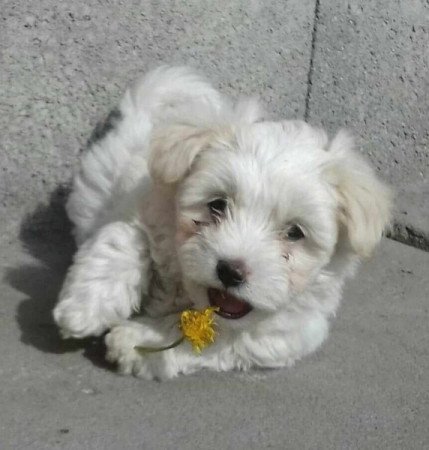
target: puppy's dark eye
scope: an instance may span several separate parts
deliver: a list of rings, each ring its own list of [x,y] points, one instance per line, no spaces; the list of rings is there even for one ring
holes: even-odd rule
[[[227,205],[227,201],[224,199],[220,198],[212,201],[208,203],[208,207],[209,209],[212,214],[217,216],[222,215],[225,211]]]
[[[301,228],[297,225],[291,225],[288,229],[286,235],[288,240],[294,242],[304,238],[305,236]]]

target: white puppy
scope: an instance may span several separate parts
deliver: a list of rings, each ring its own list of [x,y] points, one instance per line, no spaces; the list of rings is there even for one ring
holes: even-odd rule
[[[84,154],[67,207],[79,247],[53,315],[64,336],[81,338],[110,330],[106,337],[107,359],[117,362],[121,372],[148,378],[168,378],[206,368],[218,371],[256,367],[282,367],[315,350],[327,336],[329,319],[337,309],[344,280],[353,273],[359,259],[368,256],[379,241],[389,218],[391,201],[389,191],[377,178],[367,163],[352,150],[352,139],[342,131],[329,144],[325,132],[298,121],[263,122],[257,102],[246,101],[234,106],[188,68],[163,68],[151,72],[127,92],[120,106],[121,120],[111,132]],[[138,345],[151,346],[168,345],[180,336],[177,325],[180,311],[190,306],[199,309],[217,305],[217,339],[198,356],[186,342],[173,349],[142,357],[133,348]],[[145,313],[134,321],[126,320],[141,308]]]

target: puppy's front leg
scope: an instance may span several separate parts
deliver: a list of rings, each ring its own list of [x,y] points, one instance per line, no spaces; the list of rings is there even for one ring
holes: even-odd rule
[[[144,357],[134,347],[141,346],[156,348],[167,346],[175,341],[179,338],[180,334],[177,324],[179,319],[178,314],[168,316],[159,318],[141,317],[137,320],[130,321],[126,321],[116,326],[106,335],[105,340],[107,351],[106,357],[109,361],[117,364],[119,372],[123,374],[133,374],[138,377],[146,379],[167,379],[176,376],[179,372],[176,357],[177,348],[152,353],[148,352]]]
[[[228,357],[225,357],[225,349],[221,346],[214,344],[198,354],[193,350],[189,342],[184,341],[175,348],[142,355],[136,351],[135,347],[140,346],[156,348],[167,346],[177,340],[180,336],[178,325],[180,318],[179,313],[161,318],[140,317],[137,321],[126,321],[115,327],[106,335],[105,340],[107,350],[106,359],[117,364],[119,372],[123,374],[133,374],[138,377],[150,380],[155,379],[163,380],[173,378],[180,374],[189,374],[204,368],[218,371],[231,370],[234,366],[233,360],[229,356],[230,349],[227,349]]]
[[[61,330],[63,337],[70,337],[81,338],[92,335],[99,335],[107,329],[129,317],[133,311],[139,309],[142,290],[147,290],[149,258],[146,251],[146,247],[141,230],[134,226],[123,222],[114,222],[103,227],[80,247],[69,270],[59,297],[59,301],[53,312],[54,318]]]

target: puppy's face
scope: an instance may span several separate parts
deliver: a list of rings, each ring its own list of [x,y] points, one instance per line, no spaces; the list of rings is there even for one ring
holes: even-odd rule
[[[346,223],[342,216],[351,216],[343,198],[351,190],[340,186],[342,180],[337,180],[331,154],[322,147],[326,145],[325,136],[305,125],[285,122],[252,124],[214,133],[192,134],[193,144],[187,136],[188,152],[180,157],[187,159],[187,171],[177,182],[177,228],[176,243],[185,287],[198,309],[211,305],[219,308],[218,314],[235,326],[276,312],[281,309],[294,309],[301,293],[310,288],[318,276],[329,263],[335,253],[340,228]],[[204,143],[197,149],[197,141],[202,139]],[[176,169],[180,172],[180,162],[176,159]],[[189,158],[190,147],[194,157]]]

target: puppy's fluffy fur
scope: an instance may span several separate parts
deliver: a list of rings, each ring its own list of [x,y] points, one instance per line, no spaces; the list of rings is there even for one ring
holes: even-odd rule
[[[218,371],[256,367],[285,367],[319,347],[328,334],[328,319],[336,312],[345,278],[352,275],[360,258],[368,256],[378,242],[389,219],[390,193],[363,159],[352,150],[352,139],[342,131],[329,143],[325,133],[299,121],[264,122],[258,103],[250,100],[233,105],[204,80],[187,68],[161,68],[150,73],[127,91],[120,105],[121,119],[116,128],[84,154],[67,207],[68,213],[75,226],[75,236],[79,247],[53,315],[64,337],[81,338],[110,330],[106,336],[107,358],[117,363],[121,372],[148,378],[168,378],[206,368]],[[218,334],[215,343],[197,355],[186,342],[173,349],[141,357],[133,348],[137,345],[154,346],[167,345],[178,337],[177,325],[180,310],[190,306],[200,309],[209,306],[209,288],[222,292],[246,302],[251,312],[235,320],[222,315],[216,318]],[[239,261],[244,273],[242,282],[229,285],[221,282],[217,266],[219,261]],[[126,320],[141,308],[146,313],[135,320]],[[222,208],[209,206],[218,198],[224,203]]]

